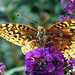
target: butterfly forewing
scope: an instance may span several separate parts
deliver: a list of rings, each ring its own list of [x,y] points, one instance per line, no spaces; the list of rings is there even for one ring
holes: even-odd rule
[[[24,41],[28,39],[28,41],[29,41],[35,38],[36,36],[36,32],[38,32],[34,29],[30,27],[19,24],[15,24],[9,23],[11,24],[0,24],[0,36],[9,41],[17,45],[21,46],[23,42]]]
[[[37,32],[34,28],[27,26],[19,24],[14,24],[11,23],[7,24],[0,24],[0,36],[7,40],[7,41],[12,42],[12,43],[17,45],[20,46],[24,45],[25,47],[27,45],[28,47],[27,43],[28,45],[30,41],[36,39]],[[31,48],[30,47],[30,49],[31,49]]]
[[[75,58],[75,19],[70,19],[72,20],[67,20],[59,22],[55,24],[54,24],[48,28],[47,29],[47,35],[51,35],[48,37],[47,43],[47,47],[49,45],[53,45],[57,51],[58,49],[62,50],[62,51],[67,58],[68,53],[69,54],[74,58]]]

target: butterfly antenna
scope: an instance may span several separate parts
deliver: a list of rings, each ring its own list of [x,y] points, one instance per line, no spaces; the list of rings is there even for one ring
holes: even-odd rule
[[[28,19],[23,17],[24,16],[18,15],[16,16],[18,16],[34,24],[37,26],[39,26],[37,24],[32,21]]]
[[[40,26],[42,26],[43,23],[48,19],[51,14],[52,16],[52,13],[50,13],[48,17],[42,22]]]

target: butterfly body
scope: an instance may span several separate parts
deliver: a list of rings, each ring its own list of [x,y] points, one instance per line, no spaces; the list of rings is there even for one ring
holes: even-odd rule
[[[31,27],[25,25],[17,24],[10,23],[8,24],[0,24],[0,36],[7,40],[7,41],[12,42],[12,43],[17,45],[22,47],[21,48],[21,49],[24,54],[27,52],[29,52],[29,50],[33,50],[42,46],[43,47],[45,47],[54,46],[56,50],[60,50],[59,49],[62,51],[66,58],[68,57],[68,53],[69,54],[75,59],[75,19],[70,19],[72,20],[67,20],[59,22],[55,24],[54,24],[46,29],[41,26],[38,26],[37,30]]]

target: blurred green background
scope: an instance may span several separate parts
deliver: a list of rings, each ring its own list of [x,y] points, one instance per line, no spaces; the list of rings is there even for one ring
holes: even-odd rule
[[[33,24],[17,16],[16,15],[18,14],[26,18],[27,18],[36,23],[39,25],[40,25],[49,14],[49,13],[53,13],[52,14],[48,19],[43,25],[43,27],[47,28],[48,27],[53,24],[59,21],[60,21],[61,14],[62,15],[66,15],[63,10],[63,9],[66,5],[66,3],[63,3],[61,4],[60,0],[0,0],[0,24],[3,23],[17,23],[26,25],[30,26],[34,28],[37,28],[36,25]],[[3,62],[6,66],[6,70],[4,71],[8,72],[4,74],[7,75],[25,75],[25,71],[24,67],[21,67],[25,65],[24,63],[25,59],[25,57],[22,53],[21,51],[21,47],[11,44],[13,43],[8,42],[0,37],[0,62]],[[15,71],[17,70],[13,68],[16,68],[19,70]],[[10,72],[12,74],[6,74]],[[20,68],[17,68],[18,66]]]

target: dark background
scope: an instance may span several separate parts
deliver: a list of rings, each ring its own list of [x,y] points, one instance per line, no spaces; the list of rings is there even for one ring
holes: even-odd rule
[[[48,27],[53,24],[60,21],[61,14],[62,15],[66,15],[66,13],[64,13],[63,8],[65,8],[66,4],[67,3],[63,3],[61,4],[60,0],[0,0],[0,24],[5,23],[17,23],[26,25],[30,26],[34,28],[37,28],[37,26],[17,16],[16,15],[18,14],[26,18],[27,18],[36,23],[39,25],[40,25],[49,14],[52,13],[52,14],[48,19],[43,25],[43,27],[47,28]],[[11,69],[17,68],[15,67],[19,67],[24,66],[25,57],[22,53],[21,51],[21,47],[11,44],[13,43],[8,42],[0,37],[0,62],[2,62],[6,65],[6,69],[5,71],[9,73],[9,70],[11,70],[10,74],[13,71],[13,74],[10,75],[24,75],[24,73],[25,69],[22,69],[24,70],[20,72],[21,69],[19,68],[19,69],[17,72],[16,69],[15,70],[16,72],[15,72]],[[6,73],[5,75],[7,75]]]

